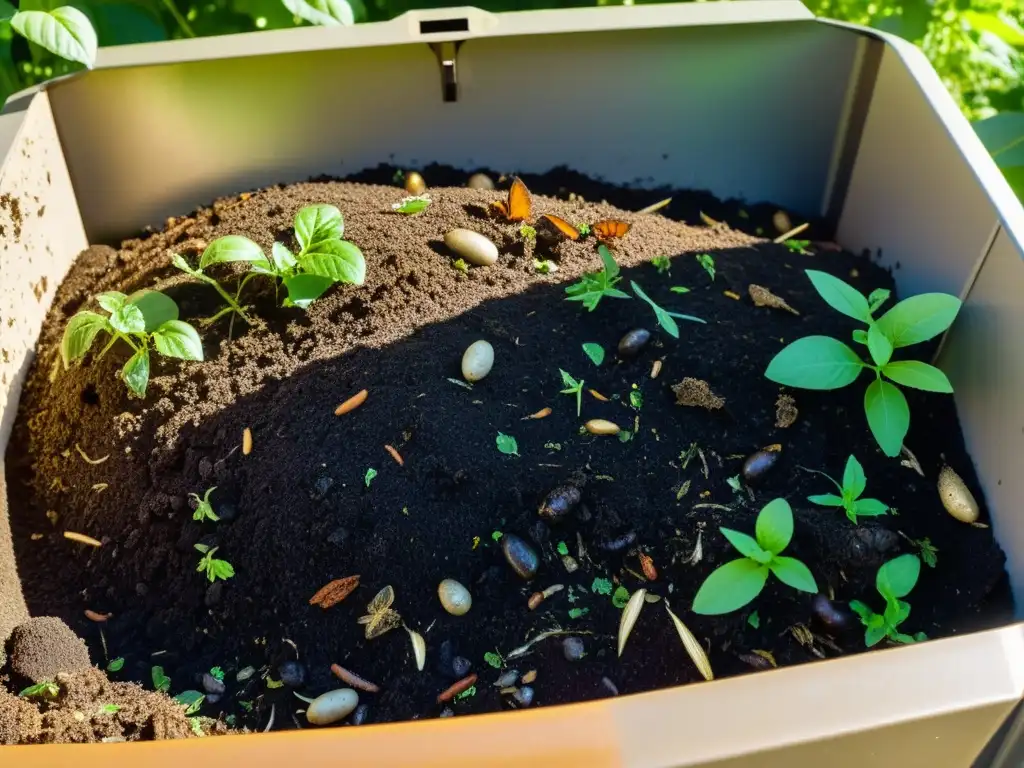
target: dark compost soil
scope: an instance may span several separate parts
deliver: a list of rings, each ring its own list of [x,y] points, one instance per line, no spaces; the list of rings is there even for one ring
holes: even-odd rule
[[[682,322],[679,341],[658,329],[647,303],[606,298],[592,314],[565,299],[564,286],[599,265],[592,238],[553,247],[558,273],[539,276],[517,226],[489,218],[485,208],[499,193],[438,185],[424,214],[405,218],[390,209],[404,194],[381,167],[350,183],[327,180],[261,189],[245,199],[226,199],[115,249],[96,245],[82,254],[60,290],[43,332],[7,458],[15,549],[31,613],[61,617],[88,642],[94,663],[125,657],[118,679],[148,682],[155,663],[172,679],[171,693],[198,686],[201,674],[216,665],[227,671],[228,694],[201,712],[262,729],[276,701],[276,728],[291,728],[303,703],[275,684],[278,664],[297,656],[310,672],[300,692],[312,696],[339,685],[328,669],[334,661],[381,685],[380,694],[361,694],[373,723],[439,715],[437,695],[454,681],[450,654],[467,657],[480,677],[475,694],[453,704],[457,715],[508,708],[483,654],[510,651],[551,627],[580,632],[588,654],[578,663],[564,660],[560,636],[543,641],[512,667],[537,670],[535,707],[612,695],[603,677],[625,694],[699,680],[660,604],[645,609],[620,660],[614,649],[620,611],[590,588],[596,576],[642,587],[637,548],[651,555],[660,575],[646,587],[664,597],[707,647],[717,677],[752,672],[741,656],[762,648],[784,666],[864,650],[861,631],[828,642],[818,631],[810,648],[790,628],[811,623],[809,597],[772,581],[750,608],[717,619],[688,612],[693,594],[713,568],[736,555],[717,530],[723,524],[751,533],[758,508],[781,495],[796,509],[796,533],[790,549],[839,600],[861,599],[880,609],[872,581],[879,564],[924,536],[938,548],[938,567],[923,569],[905,629],[935,637],[997,625],[1008,615],[1002,554],[989,530],[960,524],[942,509],[935,485],[943,455],[982,499],[950,397],[907,391],[913,418],[906,445],[917,455],[926,477],[881,454],[865,426],[862,382],[838,392],[791,391],[800,414],[791,428],[774,426],[780,388],[762,376],[769,359],[787,342],[815,332],[847,339],[856,325],[818,299],[802,269],[825,269],[867,292],[894,282],[872,259],[815,244],[807,256],[772,243],[771,207],[721,203],[703,194],[682,193],[659,215],[630,215],[660,195],[612,188],[564,171],[525,179],[534,193],[534,209],[578,222],[614,216],[634,223],[615,249],[626,287],[634,279],[662,306],[707,319],[707,326]],[[257,326],[223,320],[203,332],[206,363],[157,359],[147,400],[132,399],[116,375],[128,354],[118,345],[104,358],[53,376],[60,336],[68,318],[100,291],[160,286],[179,302],[183,319],[194,321],[220,308],[213,289],[184,281],[168,264],[171,249],[193,259],[217,235],[244,234],[268,250],[275,239],[292,242],[292,217],[304,204],[336,204],[345,214],[346,234],[367,256],[367,284],[334,288],[307,311],[279,308],[269,282],[250,282]],[[838,477],[852,452],[866,468],[869,495],[891,504],[899,513],[853,526],[841,513],[808,504],[805,496],[832,490],[814,468]],[[367,642],[357,619],[378,590],[389,583],[404,621],[427,637],[427,667],[417,673],[407,633],[399,629]],[[493,238],[502,254],[497,264],[463,274],[454,268],[441,236],[459,225]],[[504,564],[493,531],[513,532],[540,545],[544,562],[530,585]],[[540,524],[536,509],[547,492],[570,479],[583,483],[582,513],[553,528]],[[493,372],[470,390],[456,384],[462,352],[474,339],[489,339],[497,352]],[[727,482],[753,450],[781,443],[780,462],[754,489],[735,492]],[[705,379],[727,404],[718,412],[677,405],[670,386],[686,377]],[[435,589],[442,578],[457,578],[473,592],[473,608],[461,618],[443,612]],[[211,586],[197,570],[196,542],[215,545],[237,576]],[[362,576],[356,593],[326,611],[307,602],[324,583],[353,574]],[[617,361],[614,347],[625,332],[643,326],[654,336],[637,360]],[[593,417],[639,428],[631,441],[580,433],[580,424]],[[188,496],[211,487],[221,523],[193,523]],[[611,400],[585,395],[580,419],[573,398],[561,394],[561,367]],[[748,285],[766,286],[801,313],[752,306]],[[370,396],[359,409],[337,418],[333,408],[364,387]],[[557,582],[567,587],[530,612],[528,595]],[[582,342],[600,342],[609,358],[598,368],[581,351]],[[499,431],[517,438],[520,457],[500,454],[494,442]],[[427,181],[461,185],[466,175],[429,167]],[[66,529],[101,539],[102,548],[84,547],[61,538]],[[561,540],[581,566],[569,575],[555,553]],[[599,545],[630,531],[636,543],[611,552]],[[693,256],[712,253],[718,270],[713,282]],[[672,256],[670,276],[658,274],[650,259]],[[252,429],[254,450],[245,457],[239,446],[244,428]],[[683,468],[682,454],[696,442],[707,463],[695,458]],[[698,209],[733,225],[709,227],[698,219]],[[85,609],[114,615],[101,625],[84,618]],[[545,420],[522,420],[547,405],[554,410]],[[235,673],[250,665],[258,674],[239,684]],[[404,467],[388,456],[385,443],[402,453]],[[629,404],[632,390],[643,394],[639,411]],[[379,472],[368,488],[363,477],[371,466]],[[659,378],[650,377],[654,360],[664,361]],[[816,224],[811,240],[830,235]],[[699,540],[704,559],[691,562]]]

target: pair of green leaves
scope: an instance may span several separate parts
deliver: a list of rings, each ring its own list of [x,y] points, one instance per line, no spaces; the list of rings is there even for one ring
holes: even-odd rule
[[[888,297],[888,292],[875,292],[868,298],[840,279],[823,272],[807,270],[807,274],[818,293],[832,307],[843,314],[867,324],[867,330],[859,329],[853,333],[854,342],[867,345],[872,363],[866,362],[846,344],[831,337],[818,335],[797,339],[774,356],[765,373],[766,377],[780,384],[811,390],[833,390],[852,384],[865,368],[875,371],[875,380],[868,385],[864,399],[864,408],[871,431],[886,456],[897,456],[909,427],[910,413],[906,398],[896,384],[938,393],[952,393],[952,386],[942,370],[921,361],[891,361],[894,350],[926,341],[939,335],[951,325],[961,306],[961,301],[952,295],[937,293],[921,294],[901,301],[876,321],[872,314]]]
[[[218,579],[226,580],[234,576],[235,572],[232,565],[227,561],[214,558],[213,556],[219,548],[217,547],[212,548],[207,545],[197,543],[194,546],[196,550],[203,554],[196,569],[197,572],[204,572],[211,583]]]
[[[217,487],[212,487],[204,492],[202,499],[196,493],[190,493],[189,497],[193,499],[196,504],[196,507],[193,513],[193,520],[200,522],[207,520],[214,522],[221,520],[215,512],[210,501],[210,496]]]
[[[49,11],[33,10],[17,11],[10,19],[11,27],[29,41],[64,59],[80,63],[91,69],[94,65],[98,46],[97,35],[89,19],[82,11],[70,6],[63,6]],[[5,20],[2,7],[0,7],[0,22]]]
[[[911,608],[910,604],[900,599],[909,594],[919,578],[921,563],[917,555],[907,554],[895,558],[883,564],[876,573],[876,589],[886,602],[886,607],[883,614],[876,614],[863,602],[854,600],[850,602],[850,607],[860,618],[865,627],[865,645],[870,648],[887,636],[897,642],[906,644],[926,640],[927,636],[919,632],[912,636],[899,631],[899,626],[909,617]]]
[[[876,499],[860,498],[866,488],[867,480],[863,468],[853,455],[848,458],[841,485],[824,473],[838,489],[841,495],[829,494],[808,496],[808,500],[815,504],[828,507],[841,507],[852,522],[856,524],[859,517],[878,516],[886,514],[889,506]]]
[[[759,512],[755,525],[755,537],[724,527],[719,528],[722,533],[743,557],[724,564],[711,573],[701,586],[694,599],[692,611],[699,614],[714,615],[732,612],[748,604],[763,590],[769,573],[773,573],[780,581],[800,591],[814,593],[818,591],[813,575],[804,563],[797,559],[779,554],[790,544],[793,533],[793,513],[787,501],[780,498],[771,501]]]
[[[180,359],[201,361],[203,357],[202,343],[198,334],[192,326],[178,319],[179,310],[175,302],[163,293],[146,290],[130,295],[114,291],[102,293],[97,296],[97,302],[109,315],[86,310],[80,311],[70,319],[63,336],[60,349],[65,368],[72,362],[85,356],[101,332],[111,334],[111,340],[100,356],[119,338],[131,346],[134,352],[122,369],[122,377],[129,389],[140,397],[145,397],[150,374],[149,346],[151,341],[159,354]]]
[[[584,384],[583,380],[575,380],[569,373],[562,369],[559,369],[565,388],[559,391],[563,394],[575,395],[577,404],[577,416],[579,417],[581,412],[582,392]]]

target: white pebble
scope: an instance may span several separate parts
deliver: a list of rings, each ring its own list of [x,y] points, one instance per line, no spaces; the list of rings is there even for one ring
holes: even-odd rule
[[[445,610],[452,615],[459,616],[466,614],[472,605],[472,599],[469,590],[458,581],[451,579],[446,579],[440,582],[438,589],[439,598]]]
[[[458,228],[445,233],[444,240],[446,246],[466,261],[477,266],[488,266],[494,264],[498,257],[498,250],[496,245],[486,237],[479,233],[466,229]]]
[[[481,173],[476,173],[469,178],[467,186],[474,189],[491,190],[495,189],[494,183],[488,175]]]
[[[463,377],[470,382],[480,381],[490,373],[494,362],[494,350],[491,344],[484,340],[477,340],[466,349],[462,358],[461,369]]]
[[[314,699],[307,709],[306,716],[308,722],[314,725],[327,725],[344,719],[355,710],[358,704],[358,695],[356,691],[350,688],[344,688],[327,692]]]

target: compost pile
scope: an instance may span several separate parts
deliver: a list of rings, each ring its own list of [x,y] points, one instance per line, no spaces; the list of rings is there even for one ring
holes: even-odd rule
[[[679,339],[666,334],[646,300],[605,297],[593,312],[566,298],[565,287],[602,267],[593,234],[572,240],[510,221],[490,204],[505,199],[509,178],[496,190],[465,188],[466,175],[428,167],[430,206],[412,216],[393,210],[406,194],[384,167],[353,181],[322,180],[272,187],[217,202],[116,248],[97,245],[82,253],[56,295],[23,396],[7,460],[14,544],[26,599],[33,616],[59,616],[87,642],[92,662],[115,679],[207,696],[189,711],[251,729],[306,727],[307,700],[340,686],[360,689],[353,722],[386,722],[564,703],[702,681],[664,608],[668,604],[701,643],[718,678],[865,651],[863,626],[831,632],[813,616],[811,596],[772,579],[750,606],[716,617],[690,612],[695,591],[716,567],[737,556],[719,526],[752,534],[759,509],[781,497],[794,508],[795,532],[786,553],[807,564],[821,592],[881,607],[873,585],[879,565],[928,541],[934,550],[914,590],[906,631],[934,637],[997,625],[1008,611],[1002,553],[988,528],[961,523],[944,510],[935,484],[941,466],[952,466],[981,500],[950,396],[908,390],[912,460],[883,456],[864,421],[864,383],[829,392],[784,389],[764,377],[766,365],[787,342],[816,333],[847,340],[857,324],[822,301],[803,271],[812,268],[840,277],[864,293],[893,287],[892,276],[866,256],[842,252],[816,222],[794,242],[776,243],[778,212],[681,192],[656,213],[634,213],[665,196],[614,188],[563,171],[527,178],[536,214],[549,213],[574,224],[624,220],[632,228],[606,238],[627,294],[632,280],[660,307],[707,321],[679,321]],[[296,212],[312,204],[334,205],[344,214],[344,236],[366,255],[365,285],[335,285],[305,310],[283,306],[272,280],[253,280],[243,294],[251,324],[232,314],[201,326],[224,305],[216,291],[171,266],[174,252],[192,264],[217,237],[243,234],[269,253],[275,240],[294,248]],[[200,333],[206,360],[188,363],[154,355],[146,399],[131,396],[118,374],[132,352],[124,343],[62,371],[58,347],[68,319],[102,291],[143,289],[162,289]],[[841,510],[813,505],[806,497],[836,491],[818,471],[839,478],[850,454],[865,468],[867,496],[884,501],[892,513],[852,523]],[[496,244],[501,256],[490,267],[457,262],[443,239],[453,228],[473,229]],[[662,602],[643,609],[620,657],[616,642],[624,600],[642,588]],[[480,339],[494,348],[493,369],[470,385],[459,368],[465,350]],[[199,566],[198,544],[230,564],[233,575],[211,582]],[[526,581],[507,561],[502,547],[539,558],[535,577]],[[31,742],[36,721],[7,698],[0,700],[0,733],[19,711]],[[209,490],[217,520],[193,520],[197,499]],[[437,586],[447,578],[446,599],[472,603],[461,616],[442,608]],[[230,263],[209,271],[233,291],[241,267]],[[546,501],[564,505],[564,517],[537,514]],[[182,734],[181,729],[151,729],[130,739]],[[746,458],[765,449],[756,472],[742,472]],[[417,669],[416,635],[426,644],[425,666]],[[767,291],[788,307],[757,306]],[[88,536],[101,547],[68,540],[65,531]],[[613,423],[616,434],[593,428],[593,419]],[[569,394],[562,370],[582,386]],[[602,347],[600,365],[582,345]],[[28,681],[11,676],[12,692]]]

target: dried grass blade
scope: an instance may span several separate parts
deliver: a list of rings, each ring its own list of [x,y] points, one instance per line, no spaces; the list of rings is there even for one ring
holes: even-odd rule
[[[425,641],[421,634],[407,627],[404,627],[410,636],[415,660],[418,671],[423,671],[425,666],[426,654],[426,648]]]
[[[708,682],[714,679],[713,671],[708,657],[699,641],[671,609],[666,601],[665,608],[671,618],[676,630],[685,649],[698,670]]]
[[[102,542],[96,539],[86,535],[69,531],[64,531],[63,534],[64,538],[80,543],[95,547],[102,547]]]
[[[637,620],[645,602],[647,590],[642,588],[632,594],[624,609],[620,618],[620,623],[618,633],[618,657],[622,655],[627,640]]]

